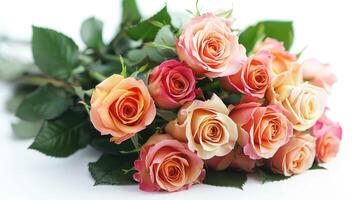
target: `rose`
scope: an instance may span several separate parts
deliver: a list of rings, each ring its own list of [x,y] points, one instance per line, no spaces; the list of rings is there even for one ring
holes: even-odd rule
[[[148,80],[148,88],[151,95],[155,101],[156,105],[161,108],[166,109],[173,109],[178,108],[188,101],[192,101],[196,96],[195,89],[196,79],[191,69],[187,67],[184,63],[173,60],[167,60],[162,63],[153,70],[150,74]]]
[[[278,75],[272,82],[270,87],[267,91],[266,96],[269,102],[272,104],[278,105],[284,108],[284,111],[288,118],[292,122],[294,130],[302,131],[306,130],[312,127],[321,116],[324,112],[327,96],[326,92],[322,88],[314,86],[310,84],[306,83],[302,83],[302,77],[301,66],[297,64],[293,64],[289,70]]]
[[[187,25],[180,36],[177,41],[176,48],[179,58],[192,68],[195,74],[199,75],[203,75],[211,78],[227,76],[230,75],[235,74],[246,59],[245,49],[242,45],[238,44],[238,39],[236,35],[232,33],[230,26],[230,22],[211,13],[208,13],[201,16],[194,17]]]
[[[235,123],[228,117],[229,111],[225,105],[219,97],[214,94],[211,99],[204,102],[205,101],[196,100],[190,103],[185,104],[180,110],[176,120],[169,122],[165,128],[166,132],[171,134],[174,137],[183,142],[188,142],[188,148],[192,151],[196,151],[199,157],[203,159],[208,159],[214,156],[223,156],[229,153],[234,148],[238,135]]]
[[[240,92],[247,95],[256,97],[263,98],[272,78],[271,65],[271,54],[266,51],[260,51],[250,58],[248,63],[243,65],[237,73],[233,75],[225,77],[221,79],[221,84],[223,88],[231,92]]]
[[[336,81],[336,79],[335,75],[331,72],[330,67],[328,64],[323,64],[318,61],[315,59],[308,59],[301,63],[303,70],[303,77],[305,81],[307,81],[313,85],[324,88],[327,92],[330,92],[333,85]]]
[[[146,191],[158,191],[163,190],[171,192],[186,189],[188,189],[191,185],[202,181],[204,177],[203,161],[195,154],[187,149],[187,145],[175,140],[167,134],[154,134],[142,148],[140,154],[140,158],[134,162],[134,166],[137,171],[133,176],[135,180],[139,182],[140,189]]]
[[[271,38],[266,38],[263,42],[258,45],[254,50],[256,52],[263,51],[261,50],[269,51],[272,55],[272,69],[274,74],[276,75],[288,70],[291,62],[295,62],[297,60],[296,59],[295,55],[291,54],[285,50],[283,43]]]
[[[249,156],[244,155],[241,149],[237,148],[225,156],[216,156],[208,160],[207,160],[206,164],[211,168],[217,171],[221,171],[226,169],[229,168],[234,170],[250,172],[253,172],[255,167],[256,161],[257,160],[250,159]]]
[[[316,123],[313,127],[310,132],[316,139],[317,137],[316,144],[316,158],[318,162],[328,162],[328,161],[336,156],[339,150],[340,142],[342,138],[342,130],[341,126],[337,123],[331,120],[325,115],[323,115]]]
[[[122,76],[114,74],[96,86],[91,98],[91,103],[90,118],[92,123],[97,130],[101,132],[102,135],[107,135],[109,134],[113,137],[110,139],[116,143],[120,143],[134,136],[138,132],[142,130],[154,120],[156,113],[154,102],[151,97],[145,85],[142,80],[136,80],[132,77],[124,79]]]
[[[230,115],[229,115],[237,125],[239,136],[238,143],[243,149],[244,154],[249,156],[252,159],[269,158],[273,156],[281,146],[287,143],[292,134],[292,126],[291,124],[278,106],[271,105],[263,106],[253,98],[248,97],[241,100],[240,104],[233,106]]]
[[[288,143],[281,147],[278,151],[272,158],[268,160],[268,165],[274,173],[281,174],[285,176],[290,176],[294,174],[299,174],[305,171],[311,167],[314,161],[315,153],[315,140],[310,134],[305,134],[297,133],[292,137]]]

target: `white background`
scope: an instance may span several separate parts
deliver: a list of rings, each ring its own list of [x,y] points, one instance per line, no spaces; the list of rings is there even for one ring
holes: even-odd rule
[[[357,36],[357,7],[352,0],[323,0],[319,1],[303,0],[288,1],[284,0],[221,0],[217,1],[209,0],[201,0],[201,7],[206,11],[222,8],[230,8],[233,1],[234,13],[238,21],[238,25],[241,29],[259,20],[266,19],[285,19],[294,21],[295,29],[295,44],[293,51],[298,53],[303,47],[308,46],[302,58],[316,57],[324,62],[329,62],[338,77],[338,81],[329,100],[330,116],[340,122],[344,131],[342,146],[339,156],[326,166],[329,170],[320,170],[310,171],[282,182],[269,183],[262,185],[254,177],[250,177],[243,191],[238,189],[217,187],[201,185],[193,186],[190,190],[172,194],[162,193],[147,193],[139,191],[137,186],[99,186],[93,187],[93,182],[87,170],[87,163],[96,160],[101,154],[89,147],[66,159],[51,158],[26,148],[31,144],[31,140],[19,140],[12,135],[10,123],[17,119],[5,112],[4,103],[11,93],[11,89],[8,84],[0,82],[0,199],[6,200],[15,199],[34,199],[38,200],[67,199],[103,199],[107,200],[118,199],[194,199],[307,199],[357,199],[355,191],[357,177],[356,172],[357,160],[357,135],[356,131],[357,119],[357,110],[356,106],[357,94],[356,84],[357,76],[356,56]],[[79,38],[79,29],[81,21],[85,18],[93,15],[104,21],[105,25],[104,30],[105,39],[108,41],[115,31],[121,15],[119,2],[115,0],[100,1],[96,0],[0,0],[0,35],[6,35],[16,39],[30,40],[31,34],[31,24],[57,29],[74,38],[76,42],[83,46]],[[160,0],[139,0],[140,7],[145,16],[149,16],[160,9],[166,1]],[[182,12],[186,9],[194,10],[194,0],[167,0],[169,10]]]

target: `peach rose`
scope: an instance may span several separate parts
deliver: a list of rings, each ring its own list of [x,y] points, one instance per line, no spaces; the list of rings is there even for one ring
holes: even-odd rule
[[[243,154],[242,150],[238,148],[237,148],[225,156],[216,156],[208,160],[207,160],[206,164],[211,168],[215,170],[220,171],[224,170],[228,168],[239,171],[252,172],[253,172],[256,164],[256,160],[250,159],[249,156]]]
[[[221,78],[221,84],[223,88],[231,92],[239,92],[251,96],[262,98],[264,97],[266,90],[270,84],[272,78],[271,59],[271,54],[266,51],[260,51],[250,58],[248,63],[243,65],[237,73],[233,75]]]
[[[294,174],[299,174],[305,171],[311,167],[314,161],[315,155],[315,139],[309,134],[305,134],[297,133],[292,137],[288,143],[281,147],[278,151],[272,158],[268,160],[268,164],[272,171],[275,173],[281,174],[285,176],[290,176]]]
[[[318,162],[327,162],[336,156],[339,150],[340,142],[342,138],[342,129],[340,125],[326,117],[326,115],[323,115],[317,122],[313,127],[310,132],[316,139],[317,137],[316,144],[316,158]]]
[[[322,88],[314,86],[308,83],[302,83],[302,77],[301,66],[297,64],[293,64],[287,71],[282,73],[275,77],[271,84],[270,88],[267,90],[266,97],[270,103],[281,106],[288,118],[292,122],[294,130],[302,131],[306,130],[312,127],[316,122],[322,115],[324,111],[327,97],[327,93]]]
[[[263,50],[268,51],[272,54],[272,69],[274,74],[276,75],[288,70],[291,62],[295,62],[296,60],[296,56],[286,51],[284,46],[283,43],[271,38],[267,38],[253,50],[256,52],[258,52]]]
[[[278,106],[271,105],[263,106],[253,98],[243,98],[239,105],[233,106],[230,116],[237,125],[239,136],[238,143],[243,149],[244,154],[249,156],[252,159],[269,158],[273,156],[280,147],[288,142],[293,133],[291,124]]]
[[[327,92],[330,92],[333,85],[336,81],[336,76],[331,72],[330,67],[328,64],[324,64],[315,59],[308,59],[301,63],[303,70],[303,76],[304,80],[309,82],[311,84],[320,87],[324,88]]]
[[[187,25],[180,36],[177,41],[176,48],[179,58],[192,68],[195,74],[202,75],[212,78],[226,76],[234,74],[238,71],[240,67],[246,60],[246,51],[244,47],[238,43],[238,39],[236,35],[232,33],[230,26],[230,22],[223,18],[218,17],[211,13],[208,13],[201,16],[194,17]]]
[[[101,132],[102,135],[106,135],[110,134],[113,138],[111,140],[118,144],[134,136],[138,132],[142,130],[154,120],[156,113],[154,102],[149,93],[148,90],[142,80],[136,80],[132,77],[124,78],[122,76],[114,74],[96,86],[91,98],[91,103],[90,118],[92,123],[97,130]]]
[[[169,122],[165,128],[166,132],[170,134],[174,137],[183,142],[187,142],[190,150],[194,152],[196,151],[199,157],[203,159],[208,159],[214,156],[223,156],[229,153],[234,148],[238,135],[235,123],[228,117],[229,112],[227,108],[220,98],[214,94],[210,100],[205,101],[196,100],[183,106],[179,112],[176,120]]]
[[[140,189],[144,191],[162,191],[162,190],[170,192],[178,191],[189,188],[192,184],[200,182],[203,180],[205,173],[203,166],[203,161],[195,154],[187,149],[187,145],[179,142],[167,134],[154,134],[142,148],[140,154],[140,158],[134,162],[134,166],[137,171],[133,177],[139,184]]]
[[[174,60],[167,60],[162,63],[153,70],[150,74],[148,80],[148,88],[151,95],[155,101],[156,105],[161,108],[166,109],[173,109],[178,108],[188,101],[192,101],[196,96],[196,90],[195,86],[196,82],[196,79],[191,69],[187,67],[184,63]]]

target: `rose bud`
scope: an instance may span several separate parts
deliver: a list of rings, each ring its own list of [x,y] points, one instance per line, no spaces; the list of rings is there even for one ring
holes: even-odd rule
[[[196,90],[195,86],[196,82],[196,79],[191,69],[187,67],[184,63],[174,60],[167,60],[162,63],[153,70],[150,74],[148,80],[148,88],[151,95],[155,101],[155,104],[159,107],[163,109],[173,109],[181,107],[186,102],[194,100],[196,96]]]
[[[275,77],[266,93],[266,97],[271,104],[277,105],[282,107],[289,120],[293,124],[293,128],[298,131],[304,131],[312,127],[316,122],[322,115],[324,111],[326,103],[327,95],[326,91],[319,87],[306,83],[302,83],[302,75],[301,66],[297,64],[292,64],[288,71],[282,73]]]
[[[293,133],[292,125],[283,113],[280,107],[272,105],[264,106],[255,99],[251,97],[247,97],[242,99],[238,105],[232,106],[230,116],[237,125],[239,136],[238,143],[243,149],[244,154],[248,156],[252,159],[270,158],[275,154],[280,147],[288,142]]]
[[[218,17],[211,13],[208,13],[201,16],[197,16],[191,19],[177,41],[176,48],[179,58],[187,64],[194,72],[196,74],[200,76],[206,76],[210,78],[223,77],[237,73],[240,67],[246,60],[246,51],[244,47],[238,43],[238,39],[236,35],[232,33],[230,25],[232,23],[224,18]]]
[[[241,149],[237,148],[225,156],[216,156],[206,161],[206,164],[211,168],[217,171],[221,171],[226,169],[228,168],[239,171],[252,172],[254,171],[256,160],[250,159],[249,156],[244,155]]]
[[[177,119],[170,122],[166,125],[165,130],[178,140],[188,143],[188,147],[191,151],[196,152],[201,159],[209,159],[215,156],[223,156],[229,153],[234,148],[238,135],[235,123],[228,117],[229,111],[220,98],[214,94],[210,100],[205,101],[195,100],[192,102],[185,104],[180,110],[178,114]]]
[[[154,120],[156,113],[154,102],[150,95],[148,90],[142,80],[137,80],[131,77],[127,78],[115,74],[106,79],[95,87],[91,99],[90,119],[95,128],[103,135],[111,135],[112,139],[111,140],[118,144],[134,136],[138,132],[142,130]]]
[[[154,134],[142,148],[140,154],[140,158],[133,163],[137,172],[133,176],[135,180],[139,182],[140,189],[144,191],[164,191],[173,192],[188,189],[192,184],[202,182],[205,174],[203,167],[203,161],[195,154],[187,149],[187,145],[176,140],[167,134]]]
[[[229,76],[221,78],[220,82],[223,88],[231,92],[240,92],[240,93],[259,98],[263,98],[267,89],[270,84],[272,78],[271,63],[271,54],[266,51],[260,51],[253,56],[249,59],[248,63],[244,64],[236,74]]]
[[[330,67],[328,64],[323,64],[318,61],[315,59],[308,59],[301,63],[303,70],[303,79],[313,85],[323,88],[328,92],[332,92],[331,91],[333,85],[336,81],[336,76],[331,72]]]
[[[268,165],[274,173],[281,174],[285,176],[290,176],[294,174],[299,174],[305,171],[311,167],[314,161],[315,155],[315,139],[309,134],[297,133],[292,137],[288,143],[281,147],[278,151],[272,158],[268,160]]]
[[[316,142],[316,158],[318,162],[327,162],[336,156],[339,150],[340,142],[342,138],[342,129],[340,125],[326,117],[326,115],[323,115],[317,122],[313,127],[310,132],[312,136],[313,136],[317,139]]]
[[[271,53],[272,55],[272,69],[274,74],[276,75],[280,74],[280,73],[288,70],[291,63],[296,61],[296,56],[286,51],[284,46],[283,43],[271,38],[266,38],[263,42],[258,45],[254,50],[255,52],[264,51],[262,50],[267,51]]]

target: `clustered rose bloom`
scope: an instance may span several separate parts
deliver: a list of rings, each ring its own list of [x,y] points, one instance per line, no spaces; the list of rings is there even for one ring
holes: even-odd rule
[[[284,110],[287,115],[289,120],[292,122],[294,129],[300,131],[304,131],[312,127],[316,122],[322,115],[324,111],[326,103],[327,95],[324,89],[307,83],[303,83],[302,80],[301,65],[297,64],[293,64],[287,71],[283,72],[276,76],[272,82],[270,87],[267,92],[266,96],[270,103],[281,106]]]
[[[223,18],[218,17],[211,13],[208,13],[201,16],[198,16],[191,19],[177,41],[176,48],[179,58],[192,68],[195,74],[212,78],[226,76],[234,74],[238,71],[240,67],[246,60],[246,51],[244,47],[238,43],[238,39],[236,35],[232,33],[230,26],[230,22]]]
[[[328,161],[336,156],[339,150],[340,142],[342,138],[342,130],[341,126],[337,123],[331,120],[325,115],[323,115],[317,122],[313,127],[310,132],[312,136],[316,137],[316,158],[318,162],[328,162]]]
[[[186,66],[185,63],[174,60],[167,60],[162,63],[153,70],[150,74],[148,80],[148,88],[152,97],[153,97],[157,106],[164,109],[173,109],[178,108],[187,102],[194,100],[196,96],[196,79],[191,69]]]
[[[230,116],[237,125],[239,135],[238,139],[238,143],[243,149],[244,154],[249,156],[252,159],[269,158],[273,156],[280,147],[288,142],[293,133],[292,126],[278,106],[271,105],[263,106],[253,98],[245,98],[237,105],[233,107]]]
[[[291,63],[296,61],[296,56],[286,51],[284,46],[283,43],[271,38],[266,38],[263,42],[258,45],[254,50],[256,52],[263,51],[267,51],[271,53],[272,55],[272,69],[274,74],[276,75],[286,71],[290,68]]]
[[[140,154],[140,158],[134,162],[134,166],[137,171],[134,175],[134,179],[139,182],[140,189],[146,191],[158,191],[163,190],[171,192],[186,189],[193,184],[201,182],[204,177],[203,161],[195,154],[187,149],[187,145],[179,142],[167,134],[154,134],[142,148]]]
[[[118,144],[132,137],[152,123],[156,116],[156,108],[167,109],[167,113],[174,115],[166,117],[162,112],[154,123],[156,131],[141,148],[139,157],[134,164],[136,172],[133,177],[144,191],[165,191],[172,192],[187,189],[193,184],[202,182],[205,176],[204,163],[211,169],[219,171],[228,169],[252,173],[262,165],[281,175],[290,176],[301,173],[311,167],[315,159],[321,163],[326,162],[336,156],[339,150],[342,130],[339,124],[328,119],[325,114],[327,94],[336,80],[328,66],[312,59],[301,62],[284,48],[283,43],[269,37],[257,44],[247,59],[245,47],[238,43],[238,38],[231,30],[232,19],[226,19],[210,13],[192,18],[176,41],[176,52],[179,60],[171,59],[164,61],[149,72],[147,88],[142,80],[137,80],[133,77],[125,78],[119,75],[113,75],[97,85],[92,95],[91,102],[90,118],[95,128],[103,135],[112,135],[111,141]],[[169,121],[166,125],[161,119]],[[232,106],[228,102],[235,102]]]
[[[223,156],[229,153],[234,148],[238,135],[236,125],[228,115],[229,111],[225,105],[219,97],[214,94],[210,100],[204,101],[196,100],[183,106],[179,112],[176,120],[169,122],[165,129],[167,133],[171,134],[175,138],[183,142],[187,142],[190,150],[197,153],[202,159],[208,159],[214,156]]]
[[[336,81],[336,79],[335,75],[331,72],[330,67],[328,64],[324,64],[315,59],[308,59],[301,63],[303,70],[303,78],[306,82],[307,81],[313,85],[323,88],[328,92],[330,92],[333,85]]]
[[[244,64],[236,74],[222,78],[221,83],[222,87],[229,91],[234,92],[240,92],[247,95],[252,96],[259,98],[263,98],[267,89],[270,84],[272,77],[272,71],[271,67],[272,61],[271,63],[272,55],[267,51],[261,51],[253,55],[246,64]]]
[[[91,103],[90,118],[92,123],[97,130],[101,132],[102,135],[111,135],[114,142],[119,144],[124,141],[134,136],[138,132],[142,130],[154,120],[156,113],[154,102],[150,95],[148,90],[142,80],[136,80],[133,78],[123,78],[122,76],[114,74],[96,86],[91,98]]]
[[[273,172],[286,176],[290,176],[294,174],[299,174],[305,171],[311,167],[314,161],[315,155],[315,139],[309,134],[295,133],[295,135],[291,138],[289,142],[280,148],[277,152],[272,158],[268,160],[268,165]]]

